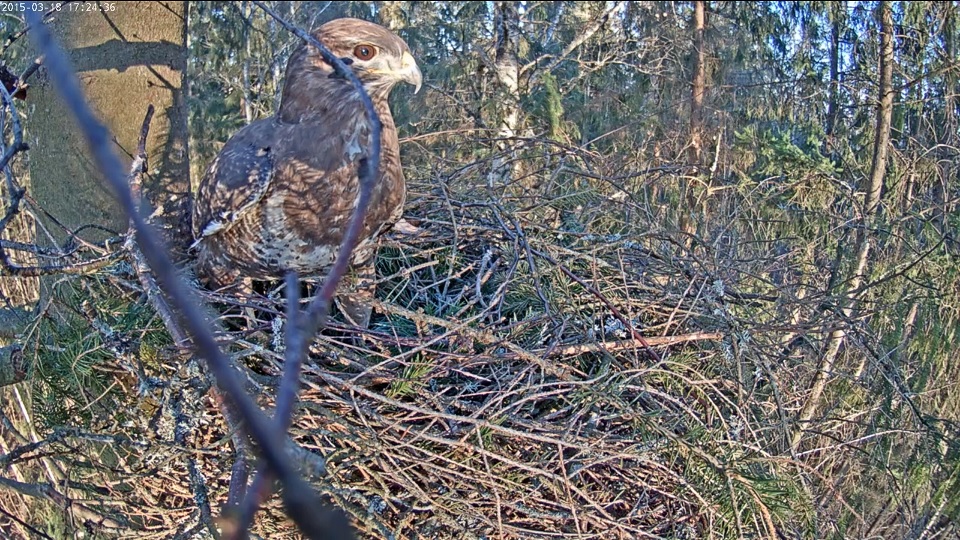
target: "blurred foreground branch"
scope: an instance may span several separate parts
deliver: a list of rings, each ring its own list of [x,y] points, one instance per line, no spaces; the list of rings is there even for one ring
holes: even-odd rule
[[[278,437],[285,429],[295,398],[298,375],[297,367],[315,331],[326,315],[339,278],[345,272],[349,257],[341,256],[320,293],[308,308],[303,327],[291,329],[294,343],[303,344],[288,348],[287,367],[277,403],[286,403],[273,425],[245,391],[232,362],[218,347],[213,331],[204,319],[202,311],[174,266],[156,232],[141,213],[120,161],[111,149],[109,132],[96,118],[84,99],[69,61],[36,14],[27,14],[28,22],[35,28],[32,37],[45,56],[51,79],[76,118],[96,164],[107,180],[136,232],[136,240],[147,263],[152,270],[198,354],[206,360],[225,399],[241,418],[243,426],[256,444],[265,466],[284,485],[283,498],[287,511],[304,533],[313,538],[345,538],[352,535],[343,515],[324,506],[288,460],[283,446],[287,437]],[[362,96],[374,127],[371,157],[361,165],[361,195],[341,252],[348,254],[356,241],[375,173],[379,166],[380,125],[369,99],[356,77],[334,56],[315,40],[308,38],[321,51],[327,61],[352,82]],[[296,313],[295,303],[289,313]]]

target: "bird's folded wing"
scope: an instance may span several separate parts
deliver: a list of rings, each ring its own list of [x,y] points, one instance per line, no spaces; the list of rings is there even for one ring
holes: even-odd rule
[[[248,126],[229,141],[209,167],[201,182],[196,199],[193,218],[193,234],[197,242],[205,238],[228,229],[263,198],[274,176],[275,166],[275,152],[268,132],[270,125],[255,123]]]

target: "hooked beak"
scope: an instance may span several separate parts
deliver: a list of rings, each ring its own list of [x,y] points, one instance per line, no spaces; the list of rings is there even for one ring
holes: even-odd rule
[[[414,94],[416,94],[420,89],[422,85],[422,74],[414,58],[410,53],[405,51],[401,59],[401,68],[398,74],[399,79],[415,86]]]

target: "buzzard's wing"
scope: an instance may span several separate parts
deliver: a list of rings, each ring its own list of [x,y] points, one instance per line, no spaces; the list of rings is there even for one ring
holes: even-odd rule
[[[275,156],[272,124],[265,120],[250,124],[231,138],[209,167],[201,182],[195,204],[193,218],[193,234],[196,241],[194,245],[203,239],[228,229],[263,198],[275,175]]]

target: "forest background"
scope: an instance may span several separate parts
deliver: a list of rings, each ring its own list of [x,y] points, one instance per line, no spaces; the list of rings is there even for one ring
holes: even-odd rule
[[[378,312],[364,341],[346,326],[318,337],[303,376],[304,394],[290,435],[311,454],[325,458],[325,471],[310,479],[367,537],[634,538],[950,538],[960,533],[960,366],[957,362],[960,165],[958,106],[958,2],[695,2],[264,2],[288,20],[307,30],[341,15],[374,20],[405,38],[425,75],[424,91],[399,90],[391,97],[410,191],[405,215],[422,233],[388,237],[379,256]],[[249,454],[197,373],[202,370],[157,313],[132,251],[122,241],[127,225],[69,133],[76,132],[35,62],[21,14],[3,13],[3,74],[28,82],[25,99],[3,100],[4,168],[0,332],[0,529],[14,538],[217,536],[217,517],[231,495],[231,468]],[[49,25],[73,50],[89,97],[131,157],[148,103],[159,109],[149,145],[148,194],[189,279],[180,202],[224,142],[241,127],[276,110],[285,61],[299,40],[251,2],[160,2],[135,6],[104,2],[116,11],[50,13]],[[227,324],[220,335],[268,409],[282,364],[278,314]],[[270,538],[297,534],[274,499],[257,518],[252,532]],[[124,47],[134,47],[147,60],[128,61]],[[224,309],[225,298],[204,292],[203,298]]]

